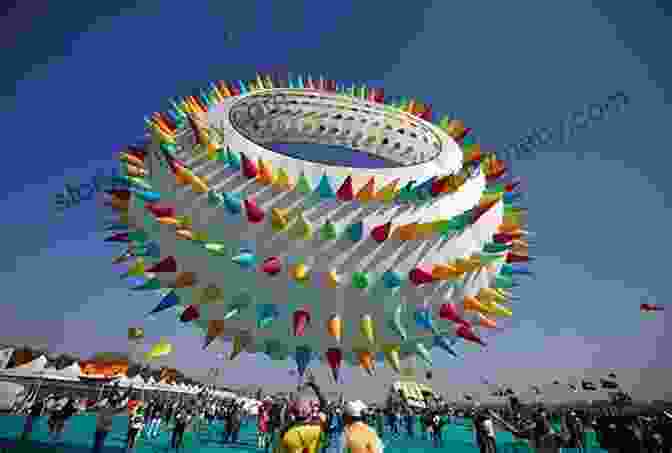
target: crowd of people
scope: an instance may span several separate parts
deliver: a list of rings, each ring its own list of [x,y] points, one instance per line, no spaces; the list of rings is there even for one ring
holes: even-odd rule
[[[170,432],[170,447],[178,451],[183,449],[185,432],[199,433],[216,426],[222,431],[220,443],[233,444],[240,442],[241,427],[249,423],[256,423],[256,448],[267,453],[382,453],[386,443],[393,444],[396,440],[431,441],[435,448],[451,449],[443,440],[446,432],[452,424],[467,424],[473,429],[475,445],[484,453],[498,452],[497,432],[508,431],[516,441],[509,448],[520,447],[520,451],[559,452],[563,449],[585,453],[592,449],[586,433],[593,432],[599,447],[611,453],[672,453],[672,414],[668,411],[631,413],[626,414],[616,407],[606,408],[600,413],[572,409],[552,410],[541,406],[491,409],[478,407],[458,408],[439,399],[434,399],[421,409],[410,406],[402,400],[368,405],[361,401],[327,401],[313,377],[309,375],[298,391],[290,396],[268,396],[261,399],[254,412],[235,399],[221,400],[207,392],[194,396],[151,397],[144,400],[129,400],[135,389],[113,388],[108,396],[97,401],[85,401],[73,395],[58,397],[52,394],[39,398],[35,394],[14,409],[26,418],[21,440],[29,440],[36,422],[42,417],[48,418],[49,439],[58,443],[72,416],[91,409],[96,415],[96,430],[92,440],[92,452],[101,452],[116,415],[128,414],[126,449],[131,452],[139,439],[156,439],[161,432]]]

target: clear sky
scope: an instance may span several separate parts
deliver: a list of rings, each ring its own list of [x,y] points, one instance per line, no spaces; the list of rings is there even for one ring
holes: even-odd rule
[[[0,123],[4,132],[1,187],[2,230],[0,342],[23,341],[86,356],[100,350],[126,350],[126,327],[143,324],[150,340],[171,336],[176,352],[171,359],[180,368],[203,376],[212,365],[226,368],[221,383],[290,386],[289,365],[250,355],[234,363],[218,363],[213,352],[200,351],[201,340],[192,329],[179,327],[169,312],[147,322],[142,318],[157,302],[156,296],[131,295],[109,264],[116,250],[102,243],[101,211],[93,200],[57,215],[54,196],[68,183],[85,183],[98,171],[110,172],[120,147],[142,133],[143,115],[165,107],[168,97],[187,93],[215,78],[249,78],[257,71],[282,67],[343,80],[374,81],[389,93],[412,96],[434,104],[435,110],[462,117],[488,149],[501,148],[537,127],[554,127],[575,111],[623,90],[632,100],[624,110],[579,132],[566,143],[539,148],[533,160],[514,163],[515,173],[524,176],[532,230],[537,233],[535,280],[523,281],[513,319],[484,352],[467,352],[457,361],[436,352],[435,387],[455,392],[485,376],[524,388],[530,384],[586,374],[599,377],[600,369],[615,369],[642,398],[655,398],[670,389],[659,369],[671,368],[669,313],[644,318],[637,309],[644,297],[649,303],[667,304],[671,188],[669,181],[670,68],[661,50],[671,19],[650,0],[631,5],[595,1],[537,2],[515,0],[500,4],[476,0],[455,5],[445,1],[385,2],[240,2],[234,5],[194,0],[188,3],[144,1],[120,11],[98,11],[91,5],[76,11],[16,9],[1,21],[3,70],[0,81]],[[345,392],[368,392],[392,381],[388,374],[366,382],[357,369],[345,374]]]

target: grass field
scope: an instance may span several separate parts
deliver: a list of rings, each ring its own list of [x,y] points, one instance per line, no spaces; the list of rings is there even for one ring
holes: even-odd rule
[[[0,416],[0,452],[24,453],[35,452],[64,453],[83,453],[91,450],[95,428],[95,415],[80,415],[72,418],[68,423],[61,442],[57,443],[47,441],[47,426],[45,417],[36,424],[31,441],[23,444],[19,443],[15,440],[23,429],[24,418],[17,416]],[[418,453],[436,451],[443,451],[453,453],[478,453],[473,440],[473,432],[466,426],[450,425],[444,434],[444,446],[440,449],[434,448],[429,440],[415,439],[417,440],[397,439],[388,435],[384,440],[386,453]],[[190,452],[212,453],[225,451],[229,453],[244,453],[257,452],[254,427],[251,422],[242,428],[240,443],[234,444],[221,444],[221,423],[199,433],[186,433],[183,451]],[[113,429],[106,441],[105,453],[118,453],[124,451],[127,422],[127,417],[116,417]],[[139,453],[152,453],[167,452],[169,445],[169,433],[164,432],[155,440],[139,440],[135,451]],[[526,446],[514,444],[510,435],[502,432],[498,437],[498,453],[524,453],[530,451]],[[604,451],[595,448],[591,453]]]

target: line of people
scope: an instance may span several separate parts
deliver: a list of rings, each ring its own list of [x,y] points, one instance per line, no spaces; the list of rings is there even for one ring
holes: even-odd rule
[[[496,431],[511,432],[522,452],[532,449],[540,453],[556,453],[567,447],[579,452],[587,452],[594,443],[587,441],[587,432],[594,432],[601,447],[611,453],[645,452],[650,453],[672,453],[672,416],[669,412],[657,413],[644,413],[628,416],[615,412],[613,408],[597,416],[572,409],[554,413],[542,407],[533,412],[525,411],[475,409],[472,413],[462,414],[445,404],[430,405],[430,409],[415,409],[402,402],[386,406],[368,406],[361,401],[343,402],[327,402],[313,376],[308,374],[305,384],[294,397],[267,397],[263,399],[256,414],[257,447],[267,453],[382,453],[384,437],[393,442],[404,436],[410,440],[431,440],[436,448],[444,447],[443,434],[448,426],[456,422],[456,416],[463,415],[472,422],[475,443],[482,453],[497,453]],[[183,449],[185,432],[192,431],[198,434],[222,430],[221,443],[239,442],[241,429],[247,422],[250,415],[242,403],[234,400],[222,401],[205,394],[185,401],[177,397],[134,402],[129,414],[126,448],[132,452],[140,438],[148,440],[156,439],[161,432],[170,432],[170,448],[177,450]],[[113,387],[108,398],[89,406],[73,395],[59,398],[51,394],[44,398],[31,397],[19,411],[27,415],[21,439],[29,440],[35,424],[41,417],[48,416],[49,439],[58,443],[72,416],[92,407],[96,413],[96,428],[92,451],[99,453],[113,427],[113,418],[129,410],[129,400],[133,387],[124,392]]]

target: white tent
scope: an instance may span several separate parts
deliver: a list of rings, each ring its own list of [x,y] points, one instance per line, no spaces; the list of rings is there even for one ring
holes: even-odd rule
[[[139,374],[130,380],[130,381],[134,387],[140,387],[138,388],[145,387],[145,382],[142,377]]]
[[[78,378],[82,374],[81,369],[78,362],[74,362],[74,363],[60,370],[62,374],[66,376],[70,376]]]
[[[46,356],[42,355],[35,359],[30,362],[26,363],[15,368],[16,369],[27,370],[31,372],[39,372],[45,369],[48,362]]]
[[[126,376],[122,376],[116,383],[121,387],[129,387],[133,381],[130,379]]]
[[[81,369],[80,369],[78,364],[76,362],[71,365],[58,371],[55,367],[46,367],[41,371],[39,373],[40,377],[45,379],[49,379],[74,382],[72,381],[79,381],[79,377],[81,373]],[[39,366],[39,363],[36,365]]]
[[[7,411],[11,409],[16,402],[19,396],[23,393],[25,393],[25,387],[19,384],[11,382],[0,382],[0,411]]]
[[[37,377],[41,376],[47,364],[47,359],[44,355],[37,358],[32,361],[19,366],[14,368],[2,370],[0,372],[2,374],[10,376],[31,377]]]
[[[157,384],[153,377],[151,376],[150,376],[147,381],[147,385],[151,386],[155,386]]]

